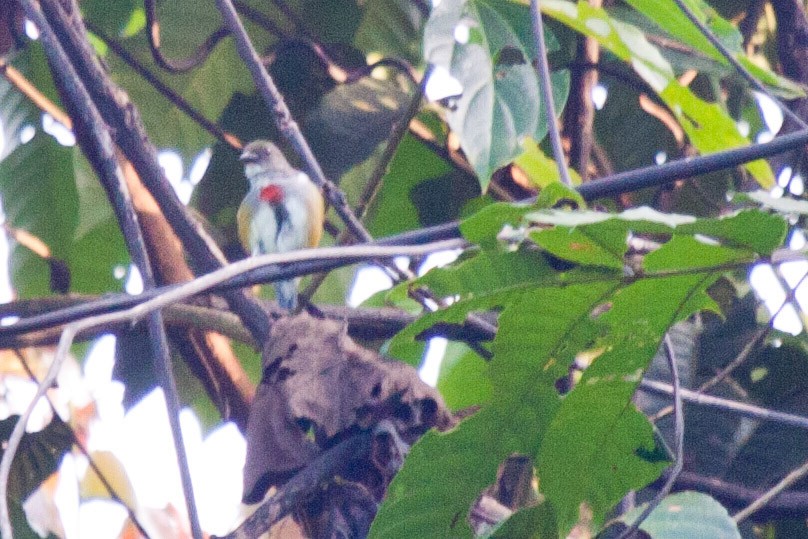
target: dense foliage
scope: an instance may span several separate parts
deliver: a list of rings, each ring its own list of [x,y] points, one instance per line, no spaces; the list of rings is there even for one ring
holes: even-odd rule
[[[372,537],[546,537],[609,534],[630,525],[669,477],[672,460],[684,461],[673,490],[645,520],[641,530],[653,537],[792,537],[805,531],[804,479],[747,519],[729,516],[756,500],[808,457],[805,383],[808,361],[799,286],[807,270],[804,259],[803,140],[768,160],[747,158],[735,168],[697,157],[729,155],[789,130],[804,134],[808,127],[786,114],[782,129],[764,118],[783,99],[800,115],[807,81],[788,67],[804,52],[783,33],[808,27],[801,1],[541,0],[551,77],[543,82],[529,1],[485,0],[323,2],[242,0],[234,3],[258,52],[327,177],[338,185],[372,237],[384,237],[456,221],[469,247],[450,265],[402,281],[342,314],[352,325],[362,312],[379,321],[407,320],[392,333],[351,330],[360,343],[416,367],[422,362],[429,337],[450,337],[437,382],[444,401],[462,420],[447,432],[428,431],[413,447],[388,489],[369,532]],[[6,81],[0,81],[0,108],[5,142],[0,163],[0,195],[9,237],[14,239],[10,262],[15,300],[0,315],[29,317],[75,305],[101,305],[101,294],[121,293],[132,257],[113,191],[98,176],[100,157],[86,149],[96,124],[76,116],[75,96],[44,46],[23,34],[23,9],[34,3],[23,0],[0,7],[0,44]],[[212,1],[86,0],[79,4],[93,50],[138,111],[151,144],[179,154],[185,171],[176,190],[188,194],[193,213],[231,261],[244,257],[235,235],[235,211],[247,187],[237,153],[241,143],[263,137],[279,142],[297,167],[309,169],[261,93]],[[167,315],[180,396],[210,427],[230,419],[243,427],[246,405],[262,371],[251,314],[226,297],[239,322]],[[88,71],[76,68],[118,145],[144,181],[129,185],[157,286],[182,282],[212,269],[176,227],[164,195],[154,190],[115,117],[96,94]],[[103,327],[118,335],[116,372],[130,405],[156,386],[149,328]],[[48,462],[19,471],[9,499],[16,508],[51,474],[68,448],[62,423],[54,423],[20,448],[20,467],[36,459]],[[329,270],[311,300],[327,314],[345,304],[357,266]],[[551,126],[540,88],[549,82],[575,186],[564,185],[547,137]],[[497,494],[506,461],[514,454],[529,457],[531,465],[517,502]],[[77,145],[62,145],[43,116],[48,99],[72,115]],[[44,325],[20,336],[0,328],[0,346],[10,351],[51,343],[59,336]],[[684,409],[684,440],[675,425],[682,411],[664,412],[677,385],[722,397],[707,408],[692,392]],[[328,243],[345,243],[350,231],[332,209]],[[774,324],[774,311],[796,315],[796,337]],[[693,170],[666,180],[668,162],[693,158]],[[607,197],[588,195],[587,188],[611,178],[617,182]],[[750,287],[750,273],[764,269],[772,275],[767,289]],[[19,71],[41,94],[24,96],[9,67]],[[237,340],[222,353],[205,332],[223,333]],[[58,0],[46,0],[41,7],[58,32]],[[231,375],[218,354],[233,358],[250,383]],[[616,174],[642,168],[643,190]],[[783,297],[767,310],[757,298],[773,289]],[[488,498],[504,507],[497,519],[481,513]],[[717,41],[712,41],[679,5],[683,4]],[[147,37],[160,24],[159,52]],[[6,440],[14,419],[1,422]],[[203,176],[193,171],[211,157]],[[606,96],[595,108],[592,91]],[[200,304],[220,308],[219,299]]]

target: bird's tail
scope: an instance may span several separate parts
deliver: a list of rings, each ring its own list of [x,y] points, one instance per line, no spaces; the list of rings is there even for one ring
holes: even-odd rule
[[[298,286],[298,279],[290,280],[278,281],[274,283],[276,298],[280,307],[289,311],[296,309],[297,305],[297,300],[298,294],[297,290]]]

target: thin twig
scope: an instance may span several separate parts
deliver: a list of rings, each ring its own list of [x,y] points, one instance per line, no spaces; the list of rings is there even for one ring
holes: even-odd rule
[[[86,458],[89,466],[94,472],[112,500],[118,503],[126,509],[129,518],[140,533],[148,539],[149,535],[145,530],[139,521],[133,508],[128,505],[117,492],[79,438],[73,426],[65,422],[65,426],[70,433],[73,443]],[[31,381],[39,386],[40,383],[24,356],[18,349],[14,349],[14,353],[20,363]],[[46,393],[44,397],[48,404],[54,417],[59,417],[58,412],[50,397]]]
[[[801,146],[808,143],[808,128],[784,135],[781,135],[766,143],[754,144],[713,154],[681,159],[660,165],[655,165],[632,170],[591,181],[578,187],[579,192],[585,200],[589,201],[649,187],[657,186],[674,181],[706,174],[782,153]]]
[[[670,492],[684,467],[684,443],[685,425],[679,374],[677,361],[670,335],[666,334],[664,338],[664,349],[671,375],[672,383],[672,393],[674,404],[674,463],[663,486],[657,492],[654,497],[646,506],[640,514],[624,532],[620,534],[619,539],[627,539],[634,536],[642,523],[659,505]]]
[[[180,285],[174,284],[154,290],[145,290],[138,296],[122,294],[102,298],[92,303],[61,308],[57,306],[33,317],[18,320],[14,324],[3,327],[2,337],[10,336],[65,324],[89,316],[128,308],[174,289]],[[308,262],[263,268],[213,288],[217,292],[236,287],[242,287],[285,279],[328,270],[353,263],[351,257],[340,260],[319,260],[315,258]],[[461,238],[457,223],[446,224],[417,230],[377,240],[369,245],[392,246],[417,245],[436,241]],[[2,304],[0,308],[0,317],[15,315],[12,304]]]
[[[160,25],[157,14],[156,0],[144,0],[144,7],[146,18],[146,25],[149,48],[153,58],[160,67],[171,73],[177,74],[186,72],[202,64],[213,51],[217,44],[229,34],[224,27],[217,28],[212,34],[207,37],[189,57],[181,59],[171,59],[165,56],[160,49]]]
[[[419,112],[424,92],[425,83],[429,78],[432,69],[430,65],[424,74],[421,84],[416,85],[410,104],[393,127],[389,138],[382,154],[379,158],[373,171],[354,210],[359,220],[364,220],[367,210],[373,203],[378,194],[379,188],[399,145],[408,131],[409,123]]]
[[[538,52],[538,64],[541,87],[542,100],[547,112],[548,131],[555,161],[562,182],[571,188],[573,184],[566,165],[566,161],[556,120],[555,106],[553,102],[552,85],[546,46],[544,39],[544,32],[539,0],[531,0],[531,9],[534,37]]]
[[[272,2],[296,28],[296,34],[302,34],[311,40],[314,37],[311,31],[306,26],[303,19],[297,15],[291,7],[283,0],[272,0]]]
[[[26,97],[40,110],[51,115],[56,121],[60,123],[68,129],[72,129],[72,121],[69,116],[62,111],[55,103],[46,96],[20,72],[6,61],[4,58],[0,58],[0,74],[18,91]]]
[[[317,259],[366,259],[389,258],[397,256],[418,256],[437,251],[467,247],[465,240],[445,240],[417,246],[391,247],[362,245],[358,246],[300,250],[288,253],[257,256],[242,260],[178,286],[158,296],[124,311],[103,314],[78,320],[65,327],[50,368],[29,405],[16,424],[6,446],[0,462],[0,530],[4,537],[13,537],[12,533],[7,501],[8,481],[11,465],[25,431],[25,427],[37,402],[54,382],[61,367],[77,334],[95,326],[129,320],[134,323],[151,313],[168,305],[207,291],[214,285],[263,266]],[[22,0],[29,3],[33,0]]]
[[[716,49],[748,83],[776,103],[783,113],[794,121],[803,129],[808,128],[808,124],[772,93],[740,63],[732,52],[728,50],[714,34],[682,0],[674,0],[677,5],[686,16],[710,42]]]
[[[735,506],[744,505],[752,502],[764,494],[763,490],[753,489],[734,483],[730,483],[714,477],[704,476],[693,472],[683,471],[676,485],[677,490],[697,490],[706,492],[716,498],[725,506]],[[804,518],[808,509],[808,492],[802,491],[789,491],[778,494],[766,507],[766,514],[759,516],[766,520],[789,518]]]
[[[132,164],[146,187],[150,192],[199,271],[212,271],[227,261],[211,236],[180,201],[167,179],[157,157],[157,150],[150,142],[138,110],[131,102],[125,92],[114,84],[102,67],[87,39],[86,29],[80,16],[80,10],[75,0],[39,0],[41,6],[62,43],[77,72],[86,85],[93,99],[112,131],[115,141]],[[258,341],[263,341],[268,333],[269,321],[266,315],[243,290],[229,292],[225,297],[232,308],[239,315]]]
[[[133,261],[140,271],[146,288],[153,288],[155,283],[147,250],[122,170],[118,163],[115,149],[109,130],[44,14],[38,5],[29,0],[24,0],[22,4],[27,16],[38,28],[57,81],[64,91],[68,104],[74,108],[80,144],[100,178],[109,198]],[[201,539],[202,535],[179,421],[180,405],[169,354],[167,338],[161,314],[156,312],[149,315],[148,328],[158,379],[165,395],[179,468],[192,534],[195,539]]]
[[[289,38],[292,33],[283,29],[279,24],[275,22],[262,12],[251,6],[243,0],[233,0],[234,5],[238,11],[244,15],[248,19],[260,26],[269,33],[277,37],[285,39]]]
[[[361,433],[342,441],[319,455],[288,481],[278,488],[275,493],[261,504],[257,510],[240,524],[237,529],[226,535],[221,539],[251,539],[262,536],[276,523],[298,506],[327,480],[331,478],[344,468],[348,461],[358,459],[362,454],[367,454],[370,448],[370,433]]]
[[[278,89],[265,68],[257,52],[251,42],[231,0],[216,0],[216,4],[224,19],[225,24],[235,39],[238,52],[250,71],[257,87],[274,114],[275,122],[279,129],[303,159],[310,177],[316,185],[322,188],[329,202],[357,239],[366,243],[372,239],[370,235],[348,206],[344,193],[327,179]]]
[[[102,29],[96,26],[90,21],[86,21],[87,28],[109,47],[116,55],[154,88],[158,92],[207,132],[217,139],[237,150],[243,146],[240,140],[234,135],[225,131],[215,123],[207,118],[200,112],[195,109],[180,95],[162,81],[124,48],[119,42],[105,34]]]
[[[748,418],[785,424],[803,429],[808,429],[808,417],[772,410],[749,404],[698,393],[692,390],[680,389],[681,397],[684,401],[722,410],[740,415]],[[656,394],[673,395],[673,387],[668,384],[654,380],[644,379],[639,386],[640,390]]]
[[[13,529],[11,523],[7,497],[8,489],[8,483],[12,462],[24,435],[27,423],[37,403],[55,381],[64,359],[67,355],[72,337],[73,328],[67,327],[63,334],[52,363],[46,375],[42,380],[33,399],[15,425],[9,438],[0,461],[0,535],[4,537],[13,538]],[[20,0],[24,3],[30,0]]]
[[[780,307],[770,315],[769,320],[766,326],[758,329],[736,358],[728,364],[715,375],[700,386],[696,391],[698,393],[706,393],[713,387],[728,377],[731,373],[745,362],[751,354],[772,330],[774,321],[787,306],[791,305],[795,299],[797,290],[800,286],[808,277],[808,273],[806,273],[792,287],[784,283],[788,292]],[[652,421],[656,422],[671,413],[672,407],[665,407],[653,416]]]
[[[588,181],[590,176],[590,162],[595,140],[593,130],[595,110],[592,92],[599,78],[599,69],[587,69],[572,71],[570,94],[564,110],[564,134],[570,142],[570,166],[576,169],[584,183]],[[597,40],[590,36],[580,35],[576,48],[576,60],[589,65],[598,65],[600,57],[600,49]],[[602,7],[602,0],[589,0],[590,5],[597,8]]]
[[[764,507],[774,498],[808,474],[808,460],[799,467],[792,471],[773,487],[765,492],[762,496],[745,508],[737,513],[732,518],[736,523],[740,523],[759,510]]]
[[[407,132],[411,121],[419,111],[424,93],[424,83],[428,79],[430,68],[428,68],[422,80],[422,84],[417,85],[409,106],[392,128],[391,133],[384,150],[377,162],[354,210],[355,214],[360,221],[364,221],[368,209],[376,198],[382,181],[401,141]],[[307,287],[300,294],[302,304],[307,303],[316,292],[319,287],[324,281],[327,274],[321,273],[313,276]],[[347,229],[337,237],[335,243],[342,246],[348,238]],[[390,276],[394,278],[398,276],[394,275]]]

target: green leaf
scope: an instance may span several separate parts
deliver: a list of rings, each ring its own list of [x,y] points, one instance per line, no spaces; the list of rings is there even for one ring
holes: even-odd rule
[[[505,539],[512,538],[537,539],[553,539],[558,538],[557,527],[551,505],[544,503],[537,506],[521,509],[513,515],[501,526],[495,531],[492,537]]]
[[[561,181],[560,174],[556,162],[545,155],[534,139],[528,138],[523,142],[524,152],[513,161],[518,166],[525,172],[532,183],[540,188],[544,188],[553,183]],[[575,185],[581,185],[581,179],[577,172],[573,169],[569,168],[569,172],[572,180]]]
[[[12,227],[24,230],[42,240],[49,248],[53,257],[63,261],[67,260],[78,219],[78,196],[74,179],[72,175],[72,149],[60,146],[48,135],[38,130],[32,141],[18,147],[0,163],[0,191],[7,220]],[[11,273],[13,285],[21,297],[50,295],[50,271],[47,262],[25,247],[16,244],[11,251]]]
[[[757,65],[744,55],[742,48],[742,36],[734,25],[722,17],[710,6],[701,0],[684,0],[688,7],[711,31],[742,65],[761,81],[771,86],[784,97],[791,99],[803,97],[806,93],[798,84]],[[729,66],[729,62],[677,5],[674,0],[627,0],[628,4],[651,20],[674,38],[722,64]]]
[[[648,254],[643,261],[644,270],[651,272],[678,271],[710,265],[717,266],[733,264],[750,263],[756,259],[755,254],[749,251],[739,250],[718,245],[712,245],[690,236],[675,235],[672,239],[656,250]]]
[[[507,226],[518,230],[524,224],[524,216],[537,209],[537,206],[530,204],[520,204],[494,203],[484,207],[479,211],[462,222],[460,226],[461,233],[471,243],[479,244],[485,248],[492,248],[498,244],[497,235]]]
[[[478,175],[481,185],[485,189],[493,172],[511,161],[521,153],[520,138],[531,136],[539,140],[546,134],[546,113],[540,105],[539,81],[532,62],[535,57],[529,25],[529,14],[526,7],[507,2],[483,0],[447,0],[434,7],[426,25],[424,37],[424,59],[445,69],[463,86],[463,92],[448,115],[449,126],[459,135],[462,148]],[[568,90],[569,81],[565,74],[556,74],[553,79],[553,95],[563,101]],[[468,39],[460,43],[454,32],[468,30]]]
[[[447,346],[447,350],[441,362],[437,388],[443,397],[446,404],[451,410],[461,410],[468,407],[485,403],[490,401],[492,389],[489,374],[489,364],[466,346],[460,343],[450,342]]]
[[[597,40],[599,44],[630,65],[657,93],[681,124],[694,146],[704,153],[711,153],[748,144],[748,140],[740,134],[736,125],[730,116],[717,105],[705,102],[694,95],[690,89],[681,85],[676,79],[672,68],[655,46],[648,42],[641,30],[634,26],[610,17],[605,10],[593,7],[583,1],[576,4],[563,0],[547,0],[541,3],[543,12],[578,31]],[[762,187],[769,188],[775,184],[774,175],[767,162],[759,160],[744,165]]]
[[[736,124],[722,108],[716,104],[706,102],[698,98],[687,88],[672,80],[659,95],[674,114],[693,144],[703,153],[712,153],[731,148],[743,146],[748,144],[748,140],[739,133]],[[745,164],[745,168],[751,173],[763,188],[771,188],[776,184],[773,172],[767,162],[762,159]]]
[[[366,53],[377,53],[385,57],[395,56],[404,58],[416,65],[420,59],[420,31],[423,24],[423,16],[416,5],[406,0],[369,0],[364,3],[364,8],[361,22],[355,36],[355,45]]]
[[[251,76],[238,55],[232,40],[222,40],[200,66],[186,73],[172,75],[155,68],[145,34],[149,30],[145,29],[121,43],[137,61],[146,66],[165,84],[178,94],[194,109],[209,120],[218,118],[235,92],[253,92],[254,88]],[[105,57],[112,79],[125,90],[138,108],[151,140],[157,147],[177,150],[188,163],[215,140],[213,136],[203,129],[118,57],[113,52]],[[158,2],[158,13],[161,32],[161,51],[167,58],[185,58],[194,53],[199,45],[221,25],[221,16],[204,0],[184,0],[180,2]],[[271,42],[264,31],[251,36],[258,50],[265,50]],[[265,3],[252,0],[249,3],[260,9]],[[253,122],[259,122],[269,112],[265,110],[263,116],[253,116]]]
[[[557,272],[542,253],[525,245],[514,251],[503,251],[495,240],[483,240],[483,250],[449,268],[433,270],[418,282],[457,300],[448,308],[423,316],[393,339],[390,351],[415,350],[418,335],[437,323],[459,324],[470,313],[496,308],[500,313],[487,374],[492,394],[478,413],[445,434],[429,434],[418,442],[391,486],[371,531],[375,537],[434,536],[469,536],[466,516],[483,488],[493,482],[500,461],[515,451],[536,458],[541,489],[557,518],[559,535],[565,535],[578,520],[581,503],[592,509],[594,522],[599,525],[626,491],[641,488],[656,478],[664,467],[651,425],[631,404],[631,397],[669,327],[699,311],[719,311],[707,290],[722,274],[722,267],[728,260],[742,265],[761,254],[741,245],[745,240],[739,229],[752,222],[741,214],[722,220],[663,215],[645,208],[615,216],[594,212],[531,212],[529,218],[565,219],[578,226],[555,225],[574,240],[576,229],[585,229],[587,241],[608,247],[606,256],[619,260],[628,232],[656,233],[663,246],[649,256],[645,273],[628,278],[594,257],[579,257],[577,268]],[[476,225],[475,233],[496,235],[503,220],[524,218],[525,207],[489,206],[469,220]],[[555,384],[567,378],[571,362],[583,354],[594,359],[579,383],[562,398]],[[782,240],[782,227],[767,215],[760,222],[764,238],[754,244],[764,248]],[[561,233],[551,241],[558,252],[564,251]],[[696,239],[697,234],[721,243],[715,246]]]
[[[685,491],[666,496],[659,505],[639,527],[655,539],[679,539],[685,537],[709,537],[713,539],[740,539],[741,535],[736,524],[725,508],[709,495],[697,492]],[[645,508],[645,504],[636,508],[619,519],[627,525],[631,525]]]
[[[703,309],[714,310],[715,304],[705,291],[720,275],[705,270],[705,273],[641,280],[616,291],[602,302],[607,310],[597,318],[604,336],[597,346],[604,351],[584,372],[583,378],[565,398],[546,433],[538,455],[537,467],[543,489],[555,509],[562,530],[567,531],[577,522],[580,504],[585,503],[593,510],[595,522],[602,522],[606,514],[628,489],[640,488],[657,477],[665,465],[640,457],[653,452],[654,440],[651,425],[630,403],[643,372],[654,355],[668,327]]]
[[[114,38],[119,37],[122,33],[131,19],[139,4],[133,0],[118,0],[114,2],[110,2],[106,0],[83,0],[80,5],[82,13],[85,19],[98,26],[108,34]]]
[[[376,202],[370,212],[368,228],[374,236],[386,236],[424,226],[437,224],[458,218],[463,204],[479,194],[479,186],[470,175],[460,173],[450,164],[435,154],[422,142],[408,133],[400,143],[386,173]]]
[[[621,270],[624,266],[624,256],[628,247],[628,236],[626,227],[614,220],[610,220],[597,226],[585,225],[572,228],[560,227],[555,227],[531,233],[530,237],[541,247],[554,255],[569,261],[586,265],[599,266]]]
[[[308,112],[305,119],[305,132],[313,150],[331,178],[338,181],[344,172],[367,159],[381,142],[387,139],[395,122],[399,121],[411,99],[409,95],[391,81],[379,80],[369,77],[364,77],[350,84],[340,84],[325,94],[315,108]]]
[[[729,245],[750,249],[764,256],[768,256],[785,241],[788,230],[788,225],[784,217],[755,210],[745,210],[733,215],[717,219],[703,219],[695,223],[683,225],[677,228],[678,232],[709,236]]]

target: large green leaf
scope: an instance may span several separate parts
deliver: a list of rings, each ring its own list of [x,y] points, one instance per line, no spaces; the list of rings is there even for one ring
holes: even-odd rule
[[[0,163],[0,193],[8,223],[37,237],[49,247],[52,256],[63,261],[67,260],[78,220],[78,197],[72,170],[72,150],[57,143],[48,135],[39,130],[31,141],[18,147]],[[15,245],[11,253],[12,283],[21,297],[48,295],[50,291],[50,269],[48,263],[24,246]]]
[[[478,186],[470,177],[459,172],[450,164],[435,154],[424,144],[411,135],[406,135],[399,146],[386,174],[380,191],[368,221],[369,230],[376,236],[385,236],[427,225],[443,223],[458,217],[463,204],[475,196],[479,195]]]
[[[426,315],[395,337],[389,351],[394,356],[417,344],[416,337],[435,323],[458,323],[469,313],[495,308],[501,309],[488,377],[471,382],[491,385],[491,398],[478,413],[448,433],[427,435],[416,446],[392,485],[371,531],[375,537],[434,536],[469,536],[466,514],[483,488],[494,481],[498,463],[514,451],[536,458],[541,491],[554,511],[559,535],[565,535],[578,519],[581,503],[592,509],[595,524],[601,524],[609,511],[628,490],[638,489],[655,479],[665,466],[650,425],[631,403],[632,395],[668,328],[698,311],[719,309],[706,292],[729,263],[740,268],[766,253],[770,245],[782,241],[787,224],[780,218],[760,214],[760,231],[765,238],[754,243],[765,252],[755,252],[749,245],[746,212],[718,221],[664,215],[647,210],[628,212],[619,216],[593,212],[537,212],[532,208],[495,206],[483,209],[484,216],[463,227],[479,236],[484,229],[495,235],[502,223],[543,222],[534,237],[546,235],[552,220],[560,222],[545,247],[555,256],[576,264],[567,271],[553,269],[559,265],[527,246],[507,253],[496,241],[487,241],[482,251],[452,268],[435,270],[421,280],[441,295],[453,295],[458,301],[443,311]],[[663,246],[647,256],[643,274],[627,278],[622,267],[580,254],[560,238],[599,246],[611,261],[624,256],[628,234],[649,233],[657,235]],[[567,377],[569,366],[582,352],[595,359],[576,386],[562,398],[555,386]]]
[[[599,44],[630,65],[660,97],[677,118],[695,147],[706,154],[749,144],[748,140],[740,134],[735,123],[729,115],[717,105],[706,102],[694,95],[692,91],[678,82],[670,65],[655,46],[651,44],[637,27],[613,18],[603,9],[592,7],[586,2],[573,3],[565,0],[547,0],[541,3],[543,12],[576,30],[597,40]],[[762,187],[767,188],[774,186],[774,175],[767,162],[759,160],[744,165]]]
[[[718,38],[721,42],[746,69],[763,82],[769,85],[784,97],[791,99],[803,97],[806,93],[799,85],[777,74],[754,63],[742,52],[742,36],[734,25],[722,17],[710,6],[701,0],[684,0],[687,6]],[[677,5],[674,0],[627,0],[627,3],[647,17],[673,37],[716,61],[728,66],[729,62]]]
[[[449,125],[459,136],[463,150],[477,173],[482,187],[486,187],[493,171],[510,162],[521,153],[520,139],[529,135],[541,141],[547,130],[547,115],[540,103],[539,81],[533,65],[535,53],[527,8],[510,2],[482,0],[445,0],[433,9],[425,28],[424,41],[424,56],[427,61],[446,70],[462,85],[463,91],[448,114]],[[569,82],[566,74],[556,74],[553,79],[553,94],[561,103],[565,100]],[[549,43],[555,43],[549,33],[545,35]],[[464,30],[469,36],[459,36]]]
[[[369,0],[364,3],[364,8],[361,22],[355,36],[355,45],[367,53],[378,53],[384,56],[403,57],[415,65],[420,59],[420,33],[424,18],[418,7],[411,2],[404,0]]]

